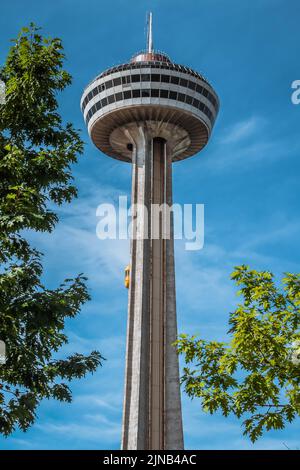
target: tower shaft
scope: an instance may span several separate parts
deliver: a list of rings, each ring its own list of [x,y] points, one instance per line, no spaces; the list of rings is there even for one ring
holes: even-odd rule
[[[174,243],[172,214],[169,210],[172,204],[172,145],[166,140],[154,137],[144,124],[136,124],[125,131],[133,147],[132,202],[133,208],[131,254],[131,279],[129,292],[125,384],[122,442],[122,449],[183,449],[183,439],[179,379],[178,356],[173,344],[177,336],[174,260]]]

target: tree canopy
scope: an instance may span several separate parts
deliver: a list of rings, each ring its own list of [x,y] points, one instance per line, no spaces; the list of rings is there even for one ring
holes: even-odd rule
[[[66,319],[75,317],[89,298],[85,277],[81,274],[72,279],[67,279],[55,289],[47,289],[42,282],[42,254],[28,242],[29,231],[52,232],[58,220],[55,206],[72,200],[77,194],[72,175],[72,166],[83,151],[83,143],[78,132],[71,123],[64,124],[58,110],[57,94],[71,84],[71,75],[62,68],[65,57],[61,39],[43,37],[36,25],[32,24],[27,28],[23,28],[11,46],[6,61],[0,71],[0,78],[5,84],[5,103],[0,105],[0,338],[6,344],[6,363],[0,365],[0,432],[7,436],[18,426],[24,431],[35,421],[37,406],[43,398],[52,398],[70,403],[72,395],[67,381],[85,376],[87,372],[93,372],[103,362],[99,352],[93,350],[89,355],[75,354],[58,360],[58,350],[69,341],[64,332]]]
[[[182,378],[185,391],[191,398],[199,398],[203,410],[212,414],[220,410],[226,418],[231,414],[243,419],[244,434],[254,442],[266,431],[273,429],[282,429],[300,415],[300,274],[287,273],[279,286],[275,281],[273,274],[267,271],[258,272],[244,265],[236,268],[231,277],[238,287],[242,301],[230,315],[229,324],[230,342],[209,341],[188,335],[181,335],[177,343],[179,352],[184,355],[186,363]]]

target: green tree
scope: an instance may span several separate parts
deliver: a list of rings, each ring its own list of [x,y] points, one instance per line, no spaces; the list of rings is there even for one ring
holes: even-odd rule
[[[80,274],[74,279],[67,279],[57,289],[51,290],[44,287],[41,281],[42,272],[41,253],[31,246],[27,236],[30,231],[51,232],[59,219],[53,209],[57,205],[70,201],[78,194],[72,180],[71,165],[76,163],[78,155],[82,153],[83,145],[78,133],[70,123],[64,125],[58,111],[57,94],[71,83],[71,76],[63,69],[64,53],[60,39],[44,39],[32,23],[29,28],[23,28],[11,47],[6,61],[0,72],[0,78],[6,85],[6,103],[0,106],[0,308],[0,339],[6,343],[7,362],[0,366],[0,432],[8,436],[17,426],[24,431],[35,421],[37,406],[43,398],[52,398],[62,401],[71,402],[71,394],[68,383],[71,379],[83,377],[88,372],[94,372],[103,359],[98,351],[93,351],[90,355],[74,354],[64,359],[57,359],[57,351],[69,340],[63,332],[66,319],[75,317],[89,297],[84,277]]]
[[[229,343],[202,340],[194,336],[181,335],[177,343],[179,352],[185,356],[186,366],[183,373],[182,380],[186,393],[192,398],[200,398],[203,411],[213,414],[218,410],[226,417],[231,414],[243,419],[244,434],[254,442],[266,431],[273,429],[282,429],[300,415],[300,274],[286,274],[279,286],[275,283],[273,274],[265,271],[259,272],[243,265],[234,269],[232,278],[240,289],[238,293],[242,296],[243,301],[230,316],[230,328],[229,333],[232,337]]]

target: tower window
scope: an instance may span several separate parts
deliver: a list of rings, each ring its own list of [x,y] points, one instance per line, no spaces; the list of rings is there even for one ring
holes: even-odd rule
[[[141,80],[141,76],[136,74],[134,75],[133,76],[132,74],[131,79],[133,83],[136,82],[140,82]]]
[[[124,99],[130,99],[131,97],[131,92],[129,89],[128,91],[124,91]]]
[[[171,76],[171,83],[175,84],[179,84],[179,77],[173,76]]]
[[[122,76],[122,84],[125,84],[130,83],[131,76],[129,75],[125,75],[127,76]]]
[[[113,81],[114,86],[122,85],[121,84],[121,79],[119,76],[117,79],[116,77]]]
[[[216,101],[214,97],[211,93],[208,93],[208,98],[212,103],[216,108],[217,106],[217,105]]]
[[[159,82],[160,80],[160,75],[158,74],[151,74],[151,81],[154,82]]]
[[[185,79],[181,78],[180,81],[180,85],[184,87],[187,87],[188,81]]]
[[[163,98],[168,98],[168,90],[160,90],[160,97]]]
[[[132,97],[135,98],[139,98],[141,93],[140,90],[141,89],[133,89],[132,92]]]
[[[159,89],[151,89],[151,97],[159,97]]]

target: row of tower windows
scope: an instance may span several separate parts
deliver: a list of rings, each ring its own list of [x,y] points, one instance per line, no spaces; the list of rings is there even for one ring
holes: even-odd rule
[[[143,62],[131,63],[122,64],[118,66],[113,67],[105,71],[99,75],[96,79],[109,75],[113,73],[121,71],[134,69],[151,68],[158,68],[177,71],[182,73],[186,73],[195,77],[199,78],[208,83],[206,79],[200,74],[196,72],[188,67],[181,65],[172,63],[168,63],[159,61],[147,61]]]
[[[136,89],[132,90],[128,90],[114,94],[100,100],[91,107],[87,114],[86,119],[86,124],[87,124],[95,112],[108,105],[118,101],[130,99],[135,98],[145,97],[162,98],[170,99],[179,101],[193,106],[206,114],[212,122],[214,122],[214,118],[213,114],[209,108],[203,103],[189,95],[184,94],[169,90],[157,89]]]
[[[216,109],[218,109],[218,104],[216,98],[207,89],[196,83],[192,81],[175,76],[166,75],[154,73],[152,74],[139,74],[127,75],[122,77],[118,77],[111,80],[105,82],[100,85],[94,87],[87,95],[84,100],[82,104],[82,110],[83,112],[87,104],[92,98],[96,96],[101,92],[108,89],[121,85],[125,86],[131,83],[148,82],[152,82],[169,83],[181,86],[190,89],[199,93],[208,98],[209,101],[213,104]]]

